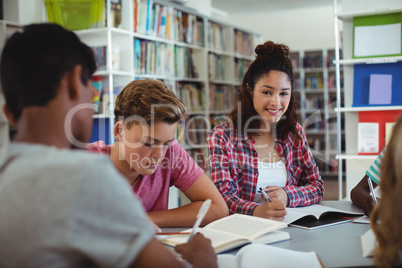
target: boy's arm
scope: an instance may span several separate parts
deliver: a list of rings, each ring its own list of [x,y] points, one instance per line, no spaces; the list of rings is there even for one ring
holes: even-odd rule
[[[205,225],[208,223],[228,215],[228,209],[226,204],[219,192],[209,177],[204,173],[186,190],[183,192],[189,199],[191,203],[174,209],[159,211],[148,212],[148,216],[154,223],[160,227],[190,227],[194,224],[198,212],[201,206],[206,199],[211,199],[212,202],[208,212],[200,225]]]
[[[361,180],[351,191],[351,199],[354,204],[363,209],[365,214],[369,216],[375,205],[374,201],[371,196],[370,194],[370,190],[368,184],[368,177],[366,174]],[[373,184],[374,189],[377,185],[374,181]]]

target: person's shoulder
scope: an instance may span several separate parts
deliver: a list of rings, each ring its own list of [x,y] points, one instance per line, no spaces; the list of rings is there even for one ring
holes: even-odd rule
[[[69,149],[62,149],[52,146],[24,144],[12,144],[10,147],[11,152],[16,155],[16,159],[25,162],[30,165],[35,165],[36,167],[40,167],[47,170],[51,169],[68,170],[83,170],[87,167],[92,168],[102,169],[102,167],[107,167],[110,163],[109,159],[106,155],[88,153],[86,150],[76,149],[75,150]]]
[[[234,129],[232,129],[229,123],[225,123],[216,126],[210,131],[209,135],[211,136],[213,135],[218,136],[224,138],[224,137],[228,137],[229,139],[230,135],[234,132]]]
[[[300,123],[296,123],[296,128],[299,134],[300,135],[304,135],[304,130],[301,124]]]

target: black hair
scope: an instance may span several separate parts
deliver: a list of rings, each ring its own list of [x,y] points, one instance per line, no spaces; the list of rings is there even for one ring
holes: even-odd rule
[[[41,24],[33,24],[25,26],[21,32],[16,32],[7,40],[2,53],[0,65],[0,73],[2,90],[4,94],[7,105],[11,112],[15,121],[19,119],[24,108],[30,106],[44,106],[56,96],[62,76],[68,71],[78,65],[82,65],[82,72],[81,79],[84,84],[88,83],[92,75],[96,69],[96,64],[92,49],[79,40],[76,34],[71,31],[65,29],[60,25],[48,23]]]

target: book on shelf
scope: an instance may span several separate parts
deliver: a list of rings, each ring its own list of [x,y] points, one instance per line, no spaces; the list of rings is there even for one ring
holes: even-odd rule
[[[287,208],[287,214],[282,222],[286,223],[290,226],[304,229],[311,230],[334,225],[338,224],[352,221],[356,217],[363,215],[362,212],[351,211],[338,209],[318,204],[314,204],[309,206],[293,208]]]
[[[370,74],[369,97],[369,104],[376,105],[386,104],[390,105],[391,104],[392,96],[392,75],[386,74]]]
[[[271,268],[269,267],[275,268],[279,267],[284,268],[302,267],[315,268],[322,268],[324,266],[317,254],[313,251],[306,252],[277,247],[270,245],[251,244],[243,247],[235,255],[229,254],[222,254],[218,255],[218,267],[223,268]]]
[[[121,21],[122,13],[121,15],[122,9],[122,5],[121,0],[111,0],[111,13],[110,11],[111,17],[111,24],[113,27],[120,28],[122,27]]]
[[[385,143],[386,145],[389,141],[392,135],[394,124],[395,126],[395,122],[386,122],[385,125]]]
[[[233,214],[231,215],[217,220],[199,229],[199,232],[211,240],[214,249],[216,253],[220,253],[246,244],[253,243],[267,244],[286,240],[290,239],[289,233],[277,230],[286,227],[286,224],[281,222],[242,214]],[[174,235],[165,237],[160,240],[164,244],[172,246],[185,243],[186,243],[190,234],[184,234],[182,235]],[[189,229],[182,232],[188,233]]]
[[[380,149],[379,148],[379,123],[375,122],[371,122],[373,123],[358,123],[358,153],[367,153],[378,154]]]

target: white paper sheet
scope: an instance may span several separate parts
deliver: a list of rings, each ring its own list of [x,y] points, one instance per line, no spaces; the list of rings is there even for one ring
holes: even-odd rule
[[[401,54],[401,23],[392,24],[369,26],[358,26],[354,28],[354,57],[376,56],[397,54]]]

